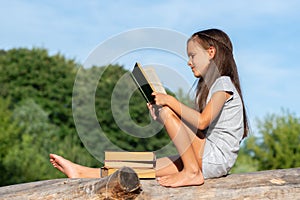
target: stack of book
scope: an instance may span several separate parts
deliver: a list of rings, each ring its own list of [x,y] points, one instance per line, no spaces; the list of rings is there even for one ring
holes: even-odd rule
[[[110,151],[106,151],[105,154],[104,167],[101,168],[101,176],[104,177],[109,175],[113,173],[124,166],[132,168],[137,174],[139,178],[155,178],[155,169],[156,157],[154,153],[152,152],[128,152]]]

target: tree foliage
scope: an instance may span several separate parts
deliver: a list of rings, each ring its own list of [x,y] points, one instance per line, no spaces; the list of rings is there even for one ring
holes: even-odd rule
[[[11,100],[7,99],[0,98],[0,142],[0,171],[1,175],[0,176],[0,181],[1,185],[5,184],[9,178],[11,173],[7,173],[7,167],[4,162],[3,162],[6,156],[9,152],[11,148],[14,144],[16,139],[18,139],[18,138],[21,133],[21,128],[17,126],[17,122],[13,121],[12,120],[13,113],[9,108],[10,101]]]
[[[269,115],[262,121],[258,121],[259,135],[251,137],[248,141],[246,147],[249,151],[248,153],[253,160],[257,161],[259,170],[300,167],[300,163],[300,123],[300,119],[293,114],[287,111],[283,110],[281,115],[274,115],[276,114]]]
[[[150,118],[148,109],[144,99],[137,89],[128,72],[120,66],[109,65],[102,67],[93,67],[89,69],[80,69],[80,73],[77,77],[73,97],[74,115],[77,128],[82,140],[89,152],[100,160],[103,160],[105,150],[116,150],[141,151],[155,151],[165,146],[169,141],[166,133],[161,125]],[[95,90],[95,85],[97,86]]]
[[[48,157],[48,153],[52,151],[56,147],[55,143],[58,142],[58,138],[55,137],[55,133],[59,130],[56,126],[48,122],[48,116],[32,99],[27,99],[15,108],[12,116],[13,122],[17,123],[15,127],[19,129],[17,137],[13,140],[13,144],[8,148],[3,160],[5,167],[6,174],[9,175],[9,180],[5,180],[11,184],[17,182],[33,181],[50,178],[48,171],[47,173]]]
[[[33,49],[31,50],[22,48],[20,49],[13,49],[6,52],[0,56],[0,80],[1,86],[0,95],[3,97],[11,96],[12,106],[21,101],[28,98],[34,98],[35,102],[40,105],[49,113],[49,118],[51,122],[60,126],[72,127],[73,125],[71,110],[72,89],[77,69],[77,64],[72,60],[68,60],[58,54],[50,57],[45,49]]]
[[[1,98],[1,118],[0,131],[1,145],[0,143],[1,155],[0,165],[1,167],[1,185],[4,185],[63,176],[49,165],[48,155],[52,152],[62,154],[76,162],[92,166],[96,166],[98,162],[90,156],[84,148],[76,132],[72,116],[72,90],[78,66],[73,60],[68,60],[60,55],[49,56],[45,49],[28,49],[20,48],[7,51],[1,51],[0,58],[0,81],[1,87],[0,92]]]
[[[251,135],[244,142],[241,149],[237,162],[232,170],[233,173],[245,172],[261,170],[277,169],[288,168],[294,168],[300,166],[300,145],[299,147],[300,139],[300,119],[296,115],[289,112],[283,109],[281,114],[270,114],[266,116],[263,120],[258,120],[258,132]]]
[[[151,122],[145,102],[138,92],[130,93],[124,89],[115,89],[118,82],[127,72],[121,66],[113,65],[101,67],[97,66],[87,69],[59,54],[50,56],[46,49],[27,49],[21,48],[0,52],[0,81],[1,87],[0,92],[1,98],[0,117],[0,169],[1,185],[11,184],[46,179],[62,177],[64,176],[53,168],[49,162],[48,153],[57,153],[77,163],[88,166],[95,167],[101,167],[101,160],[96,160],[87,150],[86,145],[91,146],[94,152],[102,152],[110,146],[97,140],[98,129],[91,121],[90,113],[93,112],[97,117],[97,124],[100,124],[107,138],[115,145],[125,150],[141,151],[158,149],[169,142],[168,136],[161,130],[149,137],[136,137],[123,130],[115,120],[118,118],[122,125],[131,130],[133,124],[143,127]],[[86,123],[83,130],[75,126],[72,110],[82,109],[79,113],[81,122]],[[103,73],[101,79],[96,84],[96,89],[86,87],[92,79],[96,80],[99,73]],[[92,95],[96,99],[93,103],[95,109],[91,111],[87,97]],[[112,92],[116,95],[118,102],[114,114],[111,109],[115,105],[112,101]],[[123,115],[122,108],[129,104],[129,116]],[[83,131],[89,136],[81,139],[76,132]],[[83,84],[73,93],[74,85],[76,81]],[[80,69],[85,76],[75,77]],[[123,87],[131,83],[124,81]]]

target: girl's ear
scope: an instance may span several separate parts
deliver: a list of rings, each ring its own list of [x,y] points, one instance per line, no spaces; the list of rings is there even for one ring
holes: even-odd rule
[[[210,59],[213,59],[216,53],[216,50],[214,46],[210,46],[208,50],[208,52]]]

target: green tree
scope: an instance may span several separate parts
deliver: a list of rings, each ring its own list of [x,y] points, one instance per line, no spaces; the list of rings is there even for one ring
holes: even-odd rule
[[[195,108],[195,103],[191,97],[189,93],[188,94],[184,92],[182,88],[179,88],[177,92],[176,91],[176,96],[179,101],[188,106],[193,108],[194,106]]]
[[[44,110],[49,113],[49,118],[51,122],[63,127],[69,127],[74,128],[74,124],[72,120],[71,103],[73,85],[78,66],[74,61],[65,59],[64,56],[58,54],[53,56],[49,56],[47,50],[35,48],[31,50],[23,48],[18,49],[12,49],[0,54],[0,80],[1,86],[0,95],[3,97],[11,97],[12,106],[21,101],[28,98],[33,98],[37,104],[41,105]]]
[[[46,179],[51,177],[47,169],[49,165],[48,157],[48,153],[54,148],[58,138],[55,138],[55,133],[57,132],[58,128],[48,122],[48,116],[33,100],[29,99],[20,103],[14,110],[12,118],[14,123],[17,123],[17,126],[20,131],[13,131],[17,135],[12,142],[11,146],[7,149],[6,153],[3,157],[2,163],[5,167],[5,173],[10,176],[0,182],[2,184],[9,184]]]
[[[9,179],[10,175],[8,172],[7,168],[3,162],[4,159],[17,139],[21,132],[21,128],[19,127],[18,126],[16,122],[12,120],[12,116],[13,114],[11,110],[9,108],[10,103],[10,99],[6,99],[0,98],[0,142],[0,185],[5,185],[7,180]]]
[[[0,51],[0,82],[1,86],[0,93],[1,97],[0,120],[0,137],[1,141],[0,156],[1,184],[10,184],[51,178],[64,177],[50,165],[48,158],[49,152],[60,154],[73,161],[80,164],[94,167],[99,166],[99,162],[88,153],[84,145],[91,146],[95,156],[108,149],[111,145],[98,140],[99,131],[96,127],[100,125],[109,141],[122,149],[136,151],[157,150],[167,145],[170,141],[165,131],[149,117],[149,113],[143,98],[129,79],[128,71],[118,65],[113,65],[101,67],[94,67],[87,69],[82,68],[73,60],[69,60],[58,54],[51,57],[45,49],[27,49],[22,48],[5,51]],[[84,126],[75,128],[72,110],[78,111]],[[96,83],[95,89],[92,81],[98,78],[99,73],[102,74],[100,81]],[[77,135],[77,131],[89,135],[82,139]],[[73,92],[74,83],[79,83],[79,89]],[[90,112],[96,116],[97,121],[91,121]],[[131,135],[130,130],[138,130],[139,135]],[[83,77],[75,77],[80,69],[83,73]],[[95,97],[94,101],[86,101],[88,96]],[[153,131],[152,127],[147,127],[151,123],[158,128]],[[124,115],[125,107],[128,115]],[[113,99],[118,99],[116,104]],[[142,129],[136,129],[137,125]],[[118,88],[117,84],[123,86]]]
[[[231,170],[230,173],[238,173],[253,172],[258,170],[258,160],[254,160],[249,154],[249,151],[245,145],[245,144],[248,141],[244,141],[245,143],[243,143],[239,152],[239,154],[237,160],[235,164]]]
[[[283,111],[282,115],[271,115],[267,116],[264,122],[259,121],[258,127],[262,135],[262,138],[256,137],[253,137],[253,139],[249,140],[248,148],[252,150],[254,159],[259,160],[259,169],[270,169],[285,168],[300,167],[300,134],[299,136],[300,128],[300,119],[295,116],[287,111]],[[254,145],[255,142],[258,145]],[[263,142],[260,141],[261,138]]]
[[[81,138],[88,147],[90,152],[98,158],[103,159],[103,154],[104,150],[112,150],[118,147],[125,150],[138,151],[154,151],[166,145],[169,141],[168,137],[159,124],[151,120],[145,101],[137,89],[134,83],[130,77],[128,71],[122,67],[117,65],[111,65],[102,67],[93,67],[89,69],[80,69],[80,75],[77,76],[73,98],[75,122],[79,131],[82,136]],[[91,97],[95,96],[95,104]],[[97,121],[94,121],[94,116],[97,116]],[[150,122],[154,126],[147,126]],[[105,136],[101,139],[99,135]],[[95,108],[90,105],[95,105]]]
[[[58,55],[49,56],[47,50],[43,49],[25,49],[21,48],[0,52],[0,85],[1,83],[0,95],[4,98],[8,99],[2,108],[0,115],[4,115],[0,122],[1,154],[0,166],[4,175],[1,182],[8,184],[24,182],[40,179],[62,177],[49,163],[48,156],[50,152],[62,154],[73,161],[84,165],[95,166],[98,162],[92,157],[91,157],[83,146],[76,132],[72,115],[72,91],[76,73],[79,65],[72,60],[65,59],[62,55]],[[29,160],[34,160],[35,162],[29,166]],[[42,128],[39,124],[43,125],[44,129],[39,130],[38,127]],[[10,117],[10,113],[14,113],[14,117]],[[34,123],[28,119],[35,119]],[[46,140],[42,142],[38,138]],[[49,133],[53,134],[50,139]],[[24,169],[28,169],[25,174]],[[23,117],[19,117],[22,113]],[[46,131],[46,127],[50,130]]]
[[[258,120],[258,126],[259,134],[255,134],[248,138],[245,147],[247,153],[257,165],[257,170],[264,170],[284,168],[292,168],[300,166],[300,123],[300,119],[293,114],[285,110],[284,109],[280,115],[271,114],[273,115],[267,115],[264,120]]]

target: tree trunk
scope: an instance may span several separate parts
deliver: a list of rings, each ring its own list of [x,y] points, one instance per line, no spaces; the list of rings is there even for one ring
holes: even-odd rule
[[[80,200],[93,199],[134,199],[140,192],[140,183],[139,179],[137,175],[132,169],[127,167],[124,167],[117,171],[113,174],[104,178],[99,179],[62,179],[48,180],[36,182],[15,185],[7,186],[0,188],[0,199],[15,200],[24,200],[28,199],[32,200],[65,199],[76,199]]]
[[[249,200],[258,199],[300,200],[300,168],[294,168],[296,169],[272,170],[249,173],[228,175],[228,176],[220,178],[206,180],[202,186],[198,186],[175,188],[167,188],[159,186],[155,181],[141,181],[143,191],[137,199],[151,199],[155,200],[168,199],[193,200],[195,199],[199,200],[204,199],[217,199],[215,200],[224,199],[242,199],[240,200],[249,199]]]
[[[175,188],[168,188],[160,186],[155,180],[141,180],[142,186],[140,188],[140,182],[134,171],[129,168],[125,168],[107,177],[100,179],[57,179],[7,186],[0,188],[0,199],[16,200],[37,199],[49,200],[66,199],[127,199],[146,200],[151,199],[155,200],[170,199],[190,200],[199,199],[255,199],[288,199],[295,200],[300,199],[300,168],[277,170],[262,171],[258,172],[239,174],[233,174],[225,177],[214,179],[207,179],[204,184],[200,186],[183,187]]]

